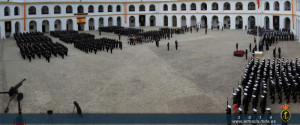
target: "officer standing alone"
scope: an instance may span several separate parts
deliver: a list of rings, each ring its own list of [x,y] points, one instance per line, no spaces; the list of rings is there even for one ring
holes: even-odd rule
[[[178,48],[178,41],[176,40],[175,43],[175,47],[177,51]]]
[[[167,44],[168,52],[169,50],[169,41]]]

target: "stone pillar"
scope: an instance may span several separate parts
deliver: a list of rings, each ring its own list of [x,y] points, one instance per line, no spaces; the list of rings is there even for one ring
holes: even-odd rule
[[[72,18],[73,24],[73,30],[78,31],[78,29],[77,18],[73,19]]]
[[[269,18],[270,29],[274,29],[273,24],[273,16],[268,16]]]
[[[67,20],[66,19],[62,19],[61,22],[61,30],[66,30],[67,28],[67,21],[66,23]]]
[[[236,29],[236,25],[234,24],[236,24],[236,20],[235,16],[230,16],[230,29]]]
[[[1,40],[4,39],[6,39],[5,32],[5,23],[6,22],[2,21],[0,23],[0,32]]]
[[[49,20],[49,30],[51,31],[55,31],[55,20]],[[54,25],[51,25],[52,24]],[[29,28],[29,27],[28,26],[28,28]],[[29,32],[29,29],[28,30]]]
[[[40,19],[38,20],[36,20],[37,33],[38,32],[42,32],[42,20]]]

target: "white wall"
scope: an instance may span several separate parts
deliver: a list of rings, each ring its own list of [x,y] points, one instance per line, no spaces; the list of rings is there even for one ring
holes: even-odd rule
[[[34,19],[37,23],[37,31],[42,31],[42,20],[49,20],[49,27],[50,31],[54,31],[54,23],[57,19],[61,20],[61,29],[64,30],[66,29],[66,22],[69,18],[73,20],[73,29],[78,31],[77,21],[74,13],[77,13],[77,7],[81,4],[84,8],[84,12],[87,13],[88,11],[88,6],[92,5],[94,8],[94,13],[89,13],[86,19],[85,30],[88,30],[88,22],[90,18],[94,18],[94,25],[96,30],[99,26],[99,18],[102,17],[104,18],[104,26],[108,26],[108,18],[111,17],[113,18],[113,25],[117,25],[117,17],[120,16],[121,20],[122,26],[129,27],[129,17],[134,15],[135,19],[135,26],[139,28],[139,15],[145,14],[146,26],[150,26],[150,17],[151,15],[155,16],[156,21],[155,22],[156,26],[164,26],[164,16],[168,16],[168,26],[171,27],[173,26],[172,17],[175,15],[177,18],[177,26],[180,27],[182,22],[181,21],[181,17],[184,15],[186,18],[186,25],[189,26],[191,25],[191,16],[196,16],[196,20],[197,24],[201,24],[201,17],[206,15],[209,29],[211,27],[212,17],[217,16],[219,20],[220,24],[224,24],[224,17],[229,15],[230,19],[230,29],[235,29],[236,21],[236,16],[242,16],[243,20],[243,29],[247,26],[248,28],[248,17],[253,15],[256,19],[255,22],[262,26],[265,24],[264,17],[267,16],[269,17],[269,23],[271,30],[273,27],[273,15],[279,14],[280,18],[280,28],[284,28],[284,20],[287,16],[291,21],[291,30],[292,28],[292,20],[291,11],[284,11],[284,2],[287,0],[277,0],[280,4],[280,11],[272,11],[275,9],[273,8],[275,0],[268,0],[270,7],[270,11],[266,11],[262,11],[263,15],[261,17],[257,15],[258,10],[248,10],[248,4],[252,2],[256,3],[256,0],[249,0],[241,1],[243,5],[243,10],[235,10],[236,3],[240,1],[202,1],[173,2],[151,3],[152,2],[147,3],[144,1],[154,1],[152,0],[142,0],[146,3],[129,3],[132,2],[140,2],[140,0],[127,0],[127,23],[125,23],[124,8],[123,0],[116,0],[112,2],[121,2],[112,4],[106,3],[85,3],[88,2],[99,2],[99,0],[82,0],[82,4],[72,3],[38,4],[30,4],[30,2],[39,2],[42,0],[26,0],[27,4],[26,8],[27,14],[28,14],[28,8],[31,6],[35,6],[37,11],[36,15],[31,15],[27,15],[26,28],[27,26],[26,32],[30,31],[29,30],[29,22]],[[23,14],[23,6],[22,2],[25,0],[9,0],[12,2],[20,2],[20,4],[11,3],[3,4],[5,3],[0,4],[0,15],[1,37],[5,37],[4,26],[4,21],[8,20],[12,21],[12,36],[15,28],[15,22],[18,21],[20,22],[20,29],[21,33],[24,29]],[[295,9],[295,13],[300,16],[300,0],[295,0]],[[42,2],[78,2],[81,0],[45,0]],[[295,30],[292,30],[299,36],[299,26],[296,20],[297,18],[299,22],[299,17],[295,16]],[[47,5],[49,9],[49,14],[41,14],[41,8],[46,5]],[[61,14],[54,14],[54,7],[58,4],[61,8]],[[6,6],[10,6],[10,16],[4,16],[4,9]],[[71,5],[73,9],[73,13],[67,15],[66,10],[66,6]],[[231,10],[223,10],[224,2],[229,2]],[[18,16],[14,16],[14,7],[19,6],[20,12]],[[212,2],[217,2],[219,10],[212,10]],[[201,3],[207,3],[207,10],[205,11],[201,10]],[[129,8],[130,4],[135,6],[135,12],[129,12]],[[98,12],[98,6],[102,4],[104,8],[104,12]],[[181,6],[182,2],[186,4],[186,11],[181,11]],[[155,11],[149,11],[149,7],[151,4],[155,4]],[[113,12],[107,12],[107,8],[109,5],[113,5]],[[145,7],[145,11],[139,12],[139,6],[143,4]],[[192,2],[196,4],[196,10],[190,10]],[[172,11],[172,4],[177,4],[177,11]],[[164,3],[168,5],[168,11],[163,11],[163,7]],[[264,5],[267,0],[262,0],[261,6],[262,10],[264,9]],[[116,12],[117,5],[121,5],[121,12]],[[111,2],[111,0],[101,0],[101,2]],[[6,0],[0,0],[0,2],[6,2]],[[166,0],[155,0],[158,1],[168,1]]]

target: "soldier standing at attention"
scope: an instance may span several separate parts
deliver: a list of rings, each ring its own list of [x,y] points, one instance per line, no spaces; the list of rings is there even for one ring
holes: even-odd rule
[[[245,52],[245,56],[247,61],[247,57],[248,51],[246,48]]]
[[[169,41],[167,44],[168,52],[169,50]]]
[[[119,41],[121,38],[121,34],[119,32]]]
[[[276,58],[276,47],[274,45],[273,53],[273,57]]]
[[[227,120],[228,125],[231,125],[231,107],[232,106],[228,105],[226,110]]]
[[[110,45],[110,50],[112,55],[113,46],[111,45]]]
[[[178,41],[176,40],[175,43],[175,47],[177,51],[178,48]]]
[[[205,28],[205,34],[207,34],[207,25]]]
[[[266,108],[267,112],[267,119],[270,120],[272,119],[270,119],[271,117],[271,113],[270,108]],[[266,125],[270,125],[272,124],[268,124]]]
[[[101,35],[101,30],[99,28],[99,35]]]
[[[249,49],[251,53],[251,44],[250,42]]]
[[[281,49],[279,45],[278,50],[279,58],[281,58]]]

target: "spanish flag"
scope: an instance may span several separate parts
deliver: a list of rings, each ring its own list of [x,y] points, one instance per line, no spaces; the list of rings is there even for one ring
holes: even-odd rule
[[[85,24],[86,22],[86,18],[84,17],[77,17],[77,24]]]
[[[258,10],[260,7],[260,0],[257,0]]]

